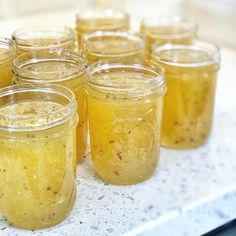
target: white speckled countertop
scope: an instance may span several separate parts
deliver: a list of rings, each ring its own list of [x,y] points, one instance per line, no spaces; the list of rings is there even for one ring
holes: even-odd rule
[[[207,232],[227,222],[236,217],[236,90],[236,52],[222,47],[222,67],[219,78],[218,85],[213,129],[211,136],[207,144],[197,149],[185,151],[162,149],[159,166],[152,178],[145,182],[134,186],[125,187],[108,185],[96,178],[91,166],[89,159],[79,166],[77,179],[78,187],[77,200],[70,216],[62,223],[52,228],[38,231],[26,231],[17,229],[9,225],[4,219],[0,218],[0,236],[27,236],[31,235],[56,236],[109,236],[127,235],[152,236],[156,235],[165,236],[196,236]]]

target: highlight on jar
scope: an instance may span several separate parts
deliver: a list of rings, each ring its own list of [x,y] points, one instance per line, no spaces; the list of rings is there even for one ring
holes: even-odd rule
[[[169,44],[153,48],[150,65],[155,68],[155,64],[158,63],[165,68],[167,85],[167,93],[164,99],[162,129],[162,144],[168,147],[180,149],[191,148],[197,147],[205,143],[211,131],[214,105],[217,76],[220,65],[220,55],[219,48],[215,45],[199,41],[195,41],[192,45],[171,45]]]
[[[70,89],[74,92],[79,105],[78,108],[79,122],[77,128],[77,157],[78,161],[84,160],[87,146],[88,127],[87,116],[86,94],[84,86],[85,82],[85,71],[87,64],[87,60],[82,56],[72,51],[68,50],[51,50],[49,51],[45,51],[31,52],[20,55],[15,58],[13,62],[13,67],[14,77],[13,82],[16,84],[28,83],[41,84],[49,84],[54,83],[62,85]]]
[[[141,22],[140,29],[140,33],[145,36],[146,36],[147,40],[147,52],[151,53],[152,46],[154,43],[165,44],[163,43],[180,44],[191,44],[196,37],[197,35],[197,25],[194,23],[179,17],[157,17],[155,18],[151,17],[149,18],[144,18]]]
[[[13,75],[12,70],[12,61],[15,56],[16,51],[15,44],[11,39],[5,38],[1,38],[0,36],[0,88],[3,88],[12,84],[12,79]]]
[[[129,29],[129,23],[130,19],[129,15],[125,12],[111,9],[99,9],[95,10],[89,10],[85,12],[77,14],[76,17],[76,27],[78,43],[79,46],[83,35],[87,33],[89,33],[97,31],[125,31]]]
[[[52,226],[60,222],[66,218],[70,212],[76,197],[76,126],[78,118],[76,113],[77,105],[74,94],[68,89],[62,86],[56,85],[38,85],[29,84],[25,85],[10,86],[0,90],[0,194],[0,208],[3,215],[11,224],[19,228],[26,229],[38,229]]]
[[[19,29],[13,32],[12,37],[16,44],[17,54],[21,54],[26,52],[42,50],[59,49],[57,50],[63,49],[67,49],[76,50],[76,37],[72,29],[68,27],[58,26],[41,26],[39,27],[31,27]]]
[[[139,35],[128,32],[103,32],[97,31],[97,32],[86,34],[83,36],[81,44],[81,50],[88,60],[90,64],[95,62],[102,61],[110,63],[133,63],[142,64],[145,60],[145,47],[146,47],[144,38]]]
[[[160,130],[162,111],[162,100],[166,89],[163,71],[161,67],[155,71],[148,67],[142,65],[108,64],[102,64],[98,63],[88,67],[86,79],[86,89],[88,96],[88,105],[91,155],[94,169],[98,176],[104,181],[112,184],[125,185],[135,184],[143,181],[149,178],[153,173],[157,165],[159,159],[160,141]]]

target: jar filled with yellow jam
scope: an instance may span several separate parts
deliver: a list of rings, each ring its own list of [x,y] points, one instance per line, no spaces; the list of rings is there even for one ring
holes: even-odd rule
[[[17,227],[25,229],[36,229],[49,227],[58,223],[65,219],[70,212],[75,200],[76,194],[76,132],[77,116],[76,112],[77,104],[74,94],[68,89],[62,86],[56,85],[49,85],[45,86],[39,85],[28,84],[24,85],[10,86],[0,90],[0,211],[9,222]]]
[[[87,60],[82,56],[72,51],[66,50],[56,51],[58,50],[50,51],[45,51],[31,52],[20,55],[15,58],[13,62],[13,66],[14,78],[13,80],[15,84],[24,83],[32,83],[39,84],[56,83],[64,86],[70,89],[74,92],[79,105],[78,108],[79,122],[77,128],[77,157],[78,161],[81,161],[85,155],[87,143],[88,128],[87,127],[87,113],[86,96],[84,87],[85,79],[85,71],[87,64]]]
[[[3,88],[12,84],[12,79],[13,75],[12,70],[12,62],[15,56],[15,51],[16,51],[15,47],[15,43],[10,39],[4,38],[0,38],[0,88]]]
[[[116,10],[108,9],[98,9],[96,10],[90,10],[76,15],[76,28],[79,45],[82,37],[85,33],[88,33],[98,31],[125,31],[129,29],[129,15],[125,12]]]
[[[144,62],[145,58],[145,43],[144,39],[140,36],[132,33],[126,32],[96,32],[92,33],[83,35],[81,46],[81,50],[88,60],[90,64],[99,61],[105,61],[111,63],[115,62],[116,63],[136,63],[140,64]]]
[[[121,185],[129,185],[138,183],[147,179],[152,175],[156,167],[159,158],[160,140],[160,129],[162,110],[162,99],[165,92],[165,82],[163,76],[163,72],[161,68],[156,72],[150,68],[141,65],[109,64],[97,64],[88,67],[86,79],[86,89],[88,96],[88,111],[89,117],[90,139],[91,155],[94,169],[98,176],[106,182]]]
[[[209,135],[211,129],[215,95],[217,75],[219,69],[220,55],[218,47],[204,42],[196,42],[191,45],[164,45],[156,48],[155,47],[151,56],[151,60],[150,64],[155,68],[156,63],[158,63],[164,67],[166,73],[167,89],[167,93],[164,99],[162,126],[162,144],[165,146],[178,149],[193,148],[205,143]]]
[[[43,26],[41,27],[37,27],[25,28],[19,29],[13,32],[12,37],[16,44],[17,54],[21,54],[26,52],[42,50],[56,49],[60,50],[61,49],[68,49],[75,50],[76,48],[76,37],[72,29],[68,27],[52,26],[53,27],[47,26]]]
[[[147,43],[147,51],[150,53],[152,49],[152,45],[155,43],[160,44],[168,43],[175,44],[191,44],[194,39],[196,38],[196,34],[197,28],[196,24],[178,17],[159,17],[154,18],[146,18],[141,21],[140,29],[140,33],[146,37]]]

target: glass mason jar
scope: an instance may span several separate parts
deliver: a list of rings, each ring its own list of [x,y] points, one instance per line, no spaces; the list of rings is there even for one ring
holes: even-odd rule
[[[76,38],[74,33],[72,29],[68,27],[58,26],[54,26],[52,27],[48,26],[44,26],[40,27],[28,28],[19,29],[13,32],[12,37],[16,44],[17,54],[21,54],[26,52],[42,50],[56,49],[68,49],[75,50],[76,48],[75,41],[76,43]]]
[[[162,109],[162,102],[165,91],[165,82],[163,76],[163,71],[160,67],[157,73],[150,68],[140,65],[110,64],[94,64],[88,68],[86,79],[86,89],[88,96],[88,106],[90,137],[90,143],[92,160],[95,171],[100,178],[109,183],[121,185],[131,185],[145,180],[153,174],[159,158],[160,140],[160,129]]]
[[[15,47],[15,43],[10,39],[4,38],[0,38],[0,88],[2,88],[8,86],[12,84],[12,79],[13,75],[12,70],[12,61],[15,56],[15,51],[16,51]]]
[[[58,223],[66,218],[74,204],[76,193],[76,131],[77,117],[76,112],[77,104],[73,93],[68,89],[62,86],[54,85],[41,86],[43,85],[24,84],[24,85],[10,86],[0,90],[0,194],[0,208],[3,214],[11,224],[17,227],[25,229],[36,229],[49,227]]]
[[[62,85],[70,89],[74,92],[79,105],[78,108],[79,122],[77,128],[77,157],[78,161],[81,161],[85,155],[87,144],[87,138],[88,132],[87,123],[87,113],[86,96],[84,87],[85,79],[85,71],[87,64],[87,60],[82,56],[72,51],[68,50],[62,50],[60,51],[56,50],[50,51],[43,51],[31,52],[20,55],[15,58],[13,62],[13,67],[14,77],[13,81],[15,84],[24,83],[30,83],[41,84],[54,83]]]
[[[220,55],[219,49],[217,46],[210,44],[197,41],[191,45],[172,45],[168,44],[154,48],[154,49],[151,55],[151,60],[150,64],[155,68],[155,64],[158,63],[164,67],[166,73],[167,89],[167,94],[164,99],[162,126],[162,144],[168,147],[181,149],[188,148],[194,148],[204,143],[209,135],[211,129],[215,94],[218,69],[219,71]]]
[[[191,44],[192,42],[196,37],[197,25],[194,23],[183,19],[179,17],[161,17],[159,18],[144,18],[141,22],[140,29],[140,33],[145,36],[146,36],[147,42],[147,51],[150,53],[152,49],[152,45],[155,43],[160,44],[168,43],[175,44]]]
[[[129,29],[129,15],[125,12],[116,10],[108,9],[103,9],[97,10],[99,9],[95,10],[90,10],[76,15],[76,26],[77,36],[79,44],[80,46],[81,37],[82,39],[83,34],[98,31],[124,31]]]
[[[92,33],[83,35],[81,46],[81,50],[88,60],[90,64],[99,61],[105,61],[111,63],[111,62],[120,63],[136,63],[140,64],[144,62],[145,58],[145,43],[144,39],[140,36],[132,33],[126,32],[96,32]]]

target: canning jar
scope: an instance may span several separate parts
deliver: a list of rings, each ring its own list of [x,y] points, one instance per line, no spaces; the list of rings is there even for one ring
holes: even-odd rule
[[[80,45],[80,41],[83,34],[92,32],[97,31],[124,31],[129,29],[129,15],[125,12],[116,10],[108,9],[99,9],[95,10],[90,10],[76,15],[76,24],[77,38]]]
[[[196,147],[204,143],[209,135],[211,129],[215,94],[218,69],[219,71],[220,55],[219,48],[214,45],[198,41],[190,45],[165,45],[158,47],[156,47],[151,55],[151,63],[155,68],[155,64],[158,63],[164,67],[166,73],[167,89],[167,93],[164,99],[162,131],[162,144],[165,146],[175,148],[191,148]]]
[[[165,43],[178,44],[190,44],[196,37],[197,25],[194,23],[186,20],[179,17],[164,17],[154,18],[150,17],[152,18],[144,18],[141,22],[140,29],[140,33],[146,36],[147,42],[147,51],[151,53],[152,46],[154,43],[161,44]]]
[[[4,38],[0,38],[0,88],[2,88],[8,86],[12,84],[12,79],[13,75],[12,70],[12,61],[15,56],[15,51],[16,51],[15,47],[15,43],[10,39]]]
[[[87,58],[90,64],[99,61],[105,61],[111,63],[115,62],[116,63],[137,63],[139,64],[144,62],[145,58],[145,43],[144,39],[140,36],[132,33],[126,32],[93,32],[95,33],[85,34],[82,39],[81,48],[83,53]]]
[[[41,27],[32,27],[19,29],[13,32],[12,37],[16,44],[17,54],[21,54],[26,52],[42,50],[56,49],[60,50],[61,49],[68,49],[75,50],[76,46],[75,44],[76,40],[75,34],[74,33],[72,29],[68,27],[58,26],[43,26]]]
[[[43,85],[24,84],[24,85],[10,86],[0,90],[0,208],[3,214],[10,223],[17,227],[25,229],[36,229],[49,227],[58,223],[66,218],[70,211],[74,203],[76,194],[76,131],[77,117],[76,112],[77,104],[73,93],[68,89],[62,86],[54,85],[41,86]]]
[[[94,168],[98,176],[105,181],[109,183],[121,185],[131,185],[145,180],[153,174],[159,158],[160,140],[160,128],[162,109],[162,99],[165,92],[165,82],[163,76],[163,71],[160,67],[157,73],[150,68],[141,65],[109,64],[94,64],[88,68],[86,79],[86,89],[88,96],[88,106],[90,137],[91,156]]]
[[[13,62],[13,66],[14,78],[13,80],[15,84],[24,83],[33,83],[38,84],[55,83],[60,84],[70,89],[74,92],[79,105],[78,108],[79,122],[77,128],[77,157],[78,161],[81,161],[85,155],[87,143],[87,115],[86,96],[84,87],[85,79],[85,71],[87,64],[86,59],[82,56],[72,51],[66,50],[51,50],[49,51],[45,51],[31,52],[17,56]]]

